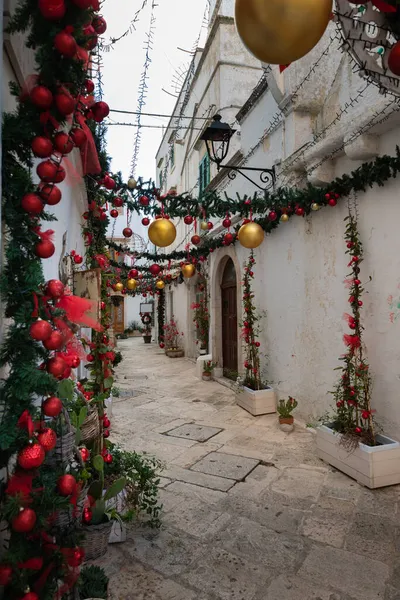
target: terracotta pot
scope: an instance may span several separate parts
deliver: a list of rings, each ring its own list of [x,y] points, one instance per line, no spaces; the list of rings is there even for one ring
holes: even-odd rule
[[[203,372],[202,377],[203,380],[206,381],[211,381],[211,373]]]
[[[281,430],[286,432],[290,432],[293,430],[294,426],[294,418],[293,416],[285,417],[279,416],[279,422]]]

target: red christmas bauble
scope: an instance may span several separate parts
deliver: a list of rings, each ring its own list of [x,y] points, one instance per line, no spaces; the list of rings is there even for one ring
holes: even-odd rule
[[[86,37],[87,38],[84,44],[86,49],[90,50],[94,49],[98,42],[98,38],[94,29],[92,25],[88,25],[83,28],[83,33]]]
[[[84,560],[85,556],[85,552],[83,548],[75,547],[77,548],[71,548],[65,549],[69,552],[65,553],[66,555],[66,559],[68,566],[75,568],[79,567],[81,565]]]
[[[62,375],[58,378],[61,380],[64,379],[68,379],[71,375],[72,371],[71,367],[67,366],[64,371]]]
[[[103,182],[104,187],[106,187],[106,189],[111,190],[115,189],[116,185],[116,184],[115,180],[108,176],[105,176]]]
[[[298,216],[304,216],[305,212],[303,208],[301,207],[297,207],[295,210],[295,214]]]
[[[83,260],[83,257],[81,255],[77,254],[75,254],[73,258],[75,264],[82,264]]]
[[[68,92],[63,90],[57,93],[54,98],[56,106],[58,110],[63,116],[71,114],[75,108],[75,100]]]
[[[224,240],[225,244],[231,244],[234,240],[234,235],[230,233],[228,233],[224,235]]]
[[[20,599],[23,600],[40,600],[39,596],[34,592],[28,592]]]
[[[70,132],[70,136],[75,146],[79,148],[83,146],[86,141],[87,137],[84,131],[80,128],[72,128]]]
[[[396,75],[400,75],[400,42],[396,42],[398,43],[394,44],[390,51],[388,59],[388,64],[390,71]]]
[[[38,192],[40,196],[45,203],[49,205],[55,205],[59,203],[61,199],[62,195],[59,188],[53,184],[45,184],[39,188]]]
[[[149,206],[149,202],[150,202],[148,197],[146,196],[142,196],[139,198],[139,202],[141,206]]]
[[[332,198],[329,198],[328,202],[329,206],[333,207],[337,205],[337,201],[336,199],[331,197]]]
[[[276,212],[274,211],[270,211],[268,215],[268,220],[272,222],[276,220],[278,216]]]
[[[225,228],[229,228],[231,225],[232,224],[230,219],[229,218],[225,218],[222,223],[223,227]]]
[[[110,435],[110,433],[108,429],[105,429],[103,432],[103,436],[104,438],[108,438]]]
[[[43,449],[40,444],[30,444],[19,452],[18,457],[18,463],[21,468],[28,470],[34,469],[39,467],[44,461],[45,457],[45,453]]]
[[[160,348],[163,349],[165,348],[165,345],[162,341],[159,345]]]
[[[57,397],[48,397],[43,403],[42,406],[42,410],[44,415],[50,417],[57,417],[61,413],[62,409],[62,401]]]
[[[109,418],[106,415],[103,419],[103,425],[105,428],[109,428],[111,423]]]
[[[46,137],[42,136],[36,136],[31,143],[31,147],[34,155],[40,158],[46,158],[52,155],[53,149],[53,145],[50,139]]]
[[[39,214],[43,211],[44,205],[43,201],[37,194],[33,193],[27,193],[22,199],[21,203],[21,207],[27,212],[33,214]]]
[[[62,358],[58,356],[53,358],[52,358],[47,362],[46,367],[48,373],[52,375],[56,378],[60,378],[63,374],[65,370],[67,367],[67,365],[63,358]]]
[[[125,228],[124,228],[122,232],[124,237],[126,238],[130,238],[133,234],[133,232],[131,228],[127,227]]]
[[[113,462],[113,458],[111,454],[110,453],[106,453],[108,454],[105,454],[104,458],[104,462],[108,464],[111,464]]]
[[[74,356],[71,360],[71,367],[75,369],[76,368],[78,368],[81,362],[79,357],[78,356]]]
[[[102,101],[99,102],[97,102],[91,107],[91,111],[93,115],[95,121],[100,122],[109,115],[109,108],[108,104]],[[113,188],[107,188],[110,189],[115,189]]]
[[[145,217],[141,220],[143,221],[141,221],[144,226],[148,226],[150,223],[150,222],[149,218]]]
[[[35,254],[40,258],[45,259],[50,257],[54,254],[55,250],[55,247],[53,243],[49,240],[40,240],[35,246]]]
[[[30,328],[30,336],[35,340],[40,341],[44,341],[50,338],[53,330],[51,324],[47,321],[39,319],[33,323]]]
[[[201,243],[201,239],[199,235],[196,235],[192,236],[191,240],[192,244],[197,245]]]
[[[66,10],[65,5],[63,0],[39,0],[39,9],[45,19],[52,20],[59,20],[63,18],[65,14]]]
[[[75,56],[77,49],[77,44],[75,38],[69,33],[65,31],[60,31],[62,32],[57,33],[54,39],[54,45],[57,51],[62,55],[69,58],[73,58]]]
[[[82,67],[86,70],[87,67],[89,62],[89,56],[88,52],[85,48],[78,46],[77,49],[77,53],[75,59],[82,63],[83,63]]]
[[[53,96],[50,90],[44,86],[38,85],[34,87],[30,93],[30,98],[33,104],[39,108],[43,110],[47,110],[51,107],[53,100]]]
[[[214,226],[212,222],[208,221],[210,222],[207,222],[207,226],[208,230],[212,230]]]
[[[71,137],[67,134],[63,132],[60,132],[55,135],[54,141],[54,145],[57,150],[62,154],[68,154],[72,151],[74,147],[74,143]]]
[[[150,266],[149,270],[152,275],[155,276],[159,275],[162,269],[161,268],[158,264],[154,264]]]
[[[54,279],[48,281],[45,289],[46,295],[50,296],[52,298],[59,298],[63,296],[64,294],[65,288],[64,284],[61,281]]]
[[[50,351],[54,350],[58,350],[62,348],[65,344],[65,339],[63,335],[60,331],[57,330],[53,330],[49,338],[44,341],[43,344],[46,349]]]
[[[124,204],[124,200],[120,197],[115,197],[113,200],[113,206],[118,207],[122,207]]]
[[[129,277],[134,279],[138,277],[139,275],[139,273],[137,269],[131,269],[128,275]]]
[[[36,514],[33,509],[27,508],[22,508],[19,513],[12,521],[11,525],[13,530],[19,533],[25,533],[30,532],[34,528],[36,521]],[[44,452],[42,449],[43,455],[44,457]]]
[[[76,491],[77,487],[77,483],[74,477],[70,474],[66,474],[59,477],[57,484],[58,492],[59,490],[60,495],[64,496],[68,496],[73,495]]]
[[[7,586],[10,582],[12,578],[12,567],[8,565],[2,564],[0,566],[0,586]]]
[[[92,520],[93,514],[91,509],[89,508],[85,508],[83,512],[82,519],[85,524],[89,524]]]
[[[191,215],[186,215],[184,218],[184,222],[186,225],[190,225],[192,224],[194,219],[193,218]]]
[[[90,455],[90,451],[85,447],[80,449],[80,454],[83,461],[85,462],[89,459]]]
[[[56,446],[57,440],[57,436],[55,432],[51,428],[47,428],[38,434],[37,439],[39,443],[43,448],[45,452],[49,452]]]
[[[85,82],[85,86],[88,93],[90,94],[94,91],[95,87],[94,83],[92,80],[88,79]]]
[[[87,361],[89,362],[93,362],[94,360],[94,356],[92,354],[88,354],[86,357]]]
[[[107,24],[104,18],[100,16],[98,16],[93,19],[92,25],[97,34],[101,35],[104,34],[107,29]]]
[[[119,214],[118,211],[119,210],[113,209],[110,212],[110,216],[114,218],[117,218]]]
[[[58,165],[51,160],[47,160],[42,162],[38,165],[36,170],[39,177],[42,181],[47,182],[55,182],[57,175],[58,169]]]

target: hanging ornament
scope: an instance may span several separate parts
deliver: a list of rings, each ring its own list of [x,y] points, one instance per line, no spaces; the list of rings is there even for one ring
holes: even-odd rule
[[[185,278],[189,278],[193,277],[196,271],[195,267],[194,265],[190,263],[185,263],[181,268],[182,273]]]
[[[131,278],[127,280],[127,282],[126,286],[128,290],[133,291],[135,290],[137,286],[137,282],[135,279]]]
[[[18,456],[18,464],[22,469],[29,470],[37,468],[44,462],[45,458],[45,454],[44,450],[40,444],[31,443],[19,451]]]
[[[61,551],[63,555],[64,555],[66,559],[67,565],[73,568],[79,567],[83,562],[85,557],[85,553],[84,549],[79,547],[73,548],[62,548]]]
[[[12,521],[11,526],[14,531],[20,533],[27,533],[31,531],[34,527],[37,519],[36,514],[33,509],[27,508],[20,508],[20,512]]]
[[[108,454],[105,454],[104,458],[104,462],[108,464],[111,464],[113,462],[113,458],[111,454],[110,453],[106,453]]]
[[[80,449],[80,454],[83,461],[86,462],[90,457],[90,451],[85,447],[81,448]]]
[[[191,243],[194,245],[199,245],[201,243],[201,239],[199,235],[195,234],[196,235],[193,235],[191,239]]]
[[[337,204],[337,199],[334,197],[330,197],[328,201],[328,205],[332,207],[335,207]]]
[[[40,11],[45,19],[54,21],[62,19],[65,16],[66,8],[63,0],[39,0],[38,6]]]
[[[150,222],[149,218],[145,217],[141,220],[143,221],[141,221],[144,226],[148,226],[150,223]]]
[[[106,175],[103,180],[103,184],[106,189],[111,190],[115,189],[116,185],[116,184],[115,180],[107,175]]]
[[[398,40],[393,46],[390,51],[388,58],[388,64],[390,71],[394,74],[398,76],[400,76],[400,43]]]
[[[273,210],[271,210],[268,215],[268,220],[272,222],[276,221],[277,217],[278,217],[277,213]]]
[[[103,436],[104,438],[108,438],[110,435],[110,433],[108,429],[104,429],[103,432]]]
[[[70,366],[75,369],[78,368],[81,362],[80,357],[76,355],[72,357],[71,360]]]
[[[121,282],[117,282],[113,287],[114,291],[118,292],[122,292],[124,288],[124,286]]]
[[[205,231],[208,230],[208,223],[206,221],[202,221],[200,224],[200,226],[201,230]]]
[[[67,365],[63,358],[59,356],[52,358],[47,362],[46,367],[47,372],[52,375],[56,378],[61,378],[64,373],[67,367]]]
[[[63,167],[55,163],[51,160],[47,160],[38,164],[36,171],[39,178],[43,181],[47,183],[60,182],[65,179],[65,171]]]
[[[53,100],[53,95],[49,89],[40,85],[36,85],[32,90],[30,94],[30,98],[33,104],[37,107],[43,110],[47,110],[51,107]]]
[[[145,207],[149,206],[149,204],[150,202],[148,197],[143,195],[144,196],[139,197],[139,203],[140,205]]]
[[[162,269],[161,268],[158,264],[154,264],[150,266],[149,271],[153,276],[158,276]]]
[[[270,64],[285,65],[295,61],[306,55],[318,42],[324,33],[331,18],[332,8],[332,0],[288,0],[271,0],[267,1],[251,0],[236,0],[235,9],[235,22],[238,34],[246,47],[256,58],[262,62]]]
[[[222,224],[224,228],[229,228],[232,224],[231,219],[227,217],[223,220]]]
[[[158,290],[161,290],[165,288],[165,284],[163,280],[158,280],[155,285]]]
[[[127,184],[128,188],[131,190],[135,189],[137,186],[137,181],[133,178],[129,178]]]
[[[132,237],[133,233],[132,229],[129,227],[125,227],[122,232],[124,237],[127,238],[128,238]]]
[[[93,81],[89,79],[85,80],[85,86],[88,94],[90,94],[94,91],[95,87],[95,85]]]
[[[106,416],[108,415],[104,415],[103,420],[103,425],[105,428],[109,428],[111,424],[110,419]]]
[[[163,349],[165,348],[165,344],[162,342],[160,342],[159,345],[160,348]]]
[[[44,347],[48,350],[50,351],[59,350],[65,345],[65,339],[63,335],[60,331],[56,330],[53,330],[50,336],[44,341],[43,342]]]
[[[176,237],[176,231],[175,227],[173,223],[167,219],[161,218],[153,221],[150,226],[148,231],[148,235],[150,240],[155,246],[160,247],[166,247],[172,244]]]
[[[63,474],[65,475],[60,476],[57,483],[57,488],[61,496],[70,496],[75,494],[77,487],[77,483],[75,479],[72,475],[68,474]]]
[[[70,136],[75,146],[79,148],[83,146],[85,143],[87,139],[86,133],[81,128],[75,127],[70,130]]]
[[[100,16],[96,16],[92,21],[92,25],[97,34],[101,35],[104,34],[107,29],[107,24],[104,18]]]
[[[192,224],[194,219],[193,218],[191,215],[186,215],[184,218],[184,222],[186,225],[190,225]]]
[[[128,274],[129,278],[134,278],[132,279],[138,278],[139,274],[138,270],[136,269],[131,269]]]
[[[100,101],[91,106],[91,111],[96,122],[100,122],[109,115],[109,108],[108,104],[102,101]],[[111,189],[115,189],[113,188],[108,188]]]
[[[27,212],[31,214],[40,214],[43,210],[44,204],[41,198],[37,194],[31,193],[27,193],[22,199],[21,203],[21,207]]]
[[[83,34],[85,35],[86,39],[84,45],[87,50],[93,50],[96,46],[98,42],[98,37],[96,34],[95,30],[92,25],[86,25],[83,29]]]
[[[280,222],[288,222],[289,220],[289,215],[288,215],[285,213],[281,215]]]
[[[68,134],[63,132],[60,132],[55,135],[54,140],[54,145],[57,151],[64,155],[68,154],[72,151],[74,147],[74,143],[72,139]]]
[[[30,335],[34,340],[39,341],[44,341],[50,338],[53,330],[51,324],[47,321],[39,319],[33,323],[30,328]]]
[[[238,233],[238,239],[241,245],[247,248],[254,249],[261,245],[264,239],[264,231],[260,225],[253,222],[249,222],[249,223],[242,225]]]
[[[20,599],[23,600],[40,600],[39,595],[34,592],[29,591]]]
[[[38,242],[35,246],[35,254],[40,258],[45,259],[49,258],[53,255],[55,251],[55,246],[50,240],[46,239]]]
[[[75,56],[77,49],[77,44],[75,38],[68,32],[65,30],[56,34],[54,41],[54,46],[57,51],[62,55],[69,58],[73,58]]]
[[[46,158],[52,155],[53,149],[53,145],[50,139],[46,137],[42,136],[36,136],[31,143],[31,147],[33,152],[36,157],[42,158]]]
[[[317,203],[312,203],[311,208],[311,210],[316,211],[320,210],[321,206]]]
[[[89,508],[85,508],[82,515],[82,519],[85,524],[90,524],[92,520],[93,516],[92,510]]]
[[[210,221],[208,221],[207,224],[207,228],[208,230],[212,230],[214,226],[212,222]]]
[[[230,245],[234,240],[234,235],[232,233],[228,233],[224,235],[224,241],[226,245]]]
[[[57,417],[61,413],[62,409],[62,401],[57,397],[48,397],[43,403],[42,406],[42,410],[44,415],[50,417]]]
[[[76,253],[73,257],[74,263],[77,264],[82,264],[83,260],[83,257],[81,255],[77,254]]]
[[[45,203],[49,205],[57,205],[60,201],[62,196],[61,192],[59,188],[53,184],[44,184],[39,188],[38,192],[40,196]]]
[[[65,287],[63,283],[61,281],[54,279],[52,279],[47,282],[45,290],[46,295],[47,295],[54,299],[55,298],[59,298],[63,296],[65,291]]]
[[[110,216],[114,218],[117,218],[119,215],[118,210],[114,209],[113,208],[110,212]]]
[[[74,112],[75,106],[75,100],[67,90],[62,89],[55,95],[54,99],[57,110],[64,116],[69,115]]]
[[[55,432],[50,428],[46,428],[37,435],[37,440],[44,450],[46,452],[48,452],[55,448],[57,441],[57,436]]]
[[[0,564],[0,586],[6,586],[11,582],[12,576],[13,571],[11,566],[3,564]]]
[[[298,216],[304,216],[305,212],[305,210],[301,207],[297,207],[295,210],[295,214]]]
[[[120,197],[115,197],[113,200],[113,206],[119,208],[123,206],[124,204],[124,200]]]

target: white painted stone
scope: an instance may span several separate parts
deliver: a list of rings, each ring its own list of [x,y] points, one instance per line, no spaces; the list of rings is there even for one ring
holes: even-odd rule
[[[345,141],[349,142],[345,148],[346,155],[353,160],[370,160],[378,156],[379,152],[379,139],[377,136],[364,134],[357,137],[354,141],[350,141],[352,136],[345,137]]]
[[[269,388],[261,390],[252,390],[245,385],[240,392],[236,396],[236,403],[254,416],[262,415],[276,412],[276,394],[273,388]]]
[[[196,363],[196,375],[200,380],[202,377],[204,363],[212,360],[212,355],[210,354],[205,354],[207,355],[202,355],[197,358]]]

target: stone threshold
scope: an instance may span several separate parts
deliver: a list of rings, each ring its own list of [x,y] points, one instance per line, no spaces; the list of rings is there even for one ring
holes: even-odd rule
[[[212,379],[219,384],[233,391],[236,391],[236,383],[229,379],[224,377],[213,377]]]

